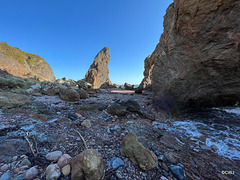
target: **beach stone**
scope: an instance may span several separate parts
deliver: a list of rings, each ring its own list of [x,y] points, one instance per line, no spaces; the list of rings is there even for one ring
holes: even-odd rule
[[[11,179],[13,175],[11,171],[8,171],[4,173],[0,178],[0,180],[11,180]]]
[[[7,164],[3,164],[5,165],[2,165],[0,169],[1,171],[5,171],[8,170],[9,166]]]
[[[51,152],[46,155],[46,158],[47,160],[55,162],[59,160],[59,159],[62,155],[62,152],[60,151],[53,151],[55,152]]]
[[[91,123],[90,120],[85,120],[81,123],[81,127],[82,126],[89,128],[91,127]]]
[[[158,166],[158,159],[156,155],[151,151],[145,148],[142,144],[138,142],[136,134],[132,132],[131,132],[123,139],[122,143],[122,147],[121,152],[123,156],[127,157],[131,160],[133,164],[138,166],[142,169],[144,170],[148,170]]]
[[[70,163],[72,157],[71,156],[67,154],[63,154],[59,159],[57,163],[60,168],[62,168]]]
[[[39,172],[37,168],[33,167],[32,167],[28,170],[27,171],[24,176],[24,179],[29,180],[33,179],[34,178],[38,175]]]
[[[182,167],[180,166],[174,165],[170,165],[170,170],[176,179],[177,178],[179,180],[187,180],[185,173]]]
[[[24,178],[24,174],[21,174],[19,175],[12,179],[15,180],[23,180]]]
[[[70,174],[70,170],[71,168],[69,164],[67,165],[62,168],[62,173],[65,175],[63,176],[68,176]]]
[[[42,89],[42,93],[49,96],[53,96],[58,94],[60,90],[60,88],[58,84],[53,82],[45,81],[41,83]]]
[[[83,116],[81,114],[77,113],[75,113],[76,116],[81,119]]]
[[[71,169],[72,167],[71,174],[71,179],[74,180],[83,180],[84,178],[87,180],[100,180],[104,179],[105,174],[104,165],[103,159],[100,153],[95,150],[91,149],[88,149],[82,152],[72,159],[71,164]]]
[[[23,159],[20,164],[20,166],[31,166],[31,162],[27,159]]]
[[[84,80],[83,79],[78,81],[77,80],[77,84],[80,90],[81,89],[87,90],[88,88],[88,83]]]
[[[27,89],[26,92],[27,94],[31,95],[35,96],[33,95],[41,94],[41,85],[39,84],[34,84],[36,85],[32,85],[31,88]]]
[[[50,164],[46,169],[45,173],[46,175],[46,180],[57,180],[60,176],[61,174],[59,166],[56,164]]]
[[[167,160],[171,163],[173,164],[177,164],[178,162],[174,156],[171,154],[173,153],[165,152],[164,155]]]
[[[113,157],[109,162],[109,163],[112,168],[116,168],[120,166],[124,165],[124,164],[123,160],[117,157]]]
[[[18,156],[14,156],[12,159],[12,161],[16,161],[18,158]]]

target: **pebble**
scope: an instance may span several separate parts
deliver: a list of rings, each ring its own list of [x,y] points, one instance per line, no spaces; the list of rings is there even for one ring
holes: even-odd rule
[[[0,169],[2,170],[0,171],[4,171],[8,170],[9,166],[7,164],[3,164],[5,165],[2,165]]]
[[[31,167],[26,173],[24,176],[24,179],[29,180],[35,178],[38,174],[39,172],[37,168],[33,167]]]
[[[161,180],[168,180],[166,177],[162,176],[161,175]]]
[[[24,178],[24,174],[21,174],[19,175],[12,179],[15,180],[23,180]]]
[[[69,164],[67,165],[62,168],[62,172],[64,176],[68,176],[70,173],[70,165]]]
[[[91,123],[90,120],[85,120],[80,124],[83,126],[89,128],[91,127]]]
[[[20,170],[21,169],[18,168],[14,169],[14,174],[19,174]]]
[[[23,159],[20,164],[20,166],[31,166],[31,162],[27,159]]]
[[[83,116],[81,114],[77,113],[75,113],[76,116],[81,119]]]
[[[13,174],[9,171],[5,172],[0,178],[0,180],[11,180]]]
[[[164,155],[169,162],[173,164],[177,164],[177,160],[176,159],[172,154],[172,153],[167,152],[165,153],[164,154]]]
[[[211,145],[210,147],[213,152],[216,152],[218,149],[219,148],[215,145]]]
[[[173,175],[173,176],[179,180],[187,180],[186,176],[182,167],[174,165],[170,165],[170,169]]]
[[[16,161],[18,158],[18,156],[14,156],[12,159],[12,161]]]
[[[54,162],[58,161],[61,156],[62,156],[62,152],[60,151],[53,151],[55,152],[51,152],[46,155],[46,159]]]
[[[57,180],[60,176],[61,174],[59,166],[56,164],[50,164],[46,169],[45,173],[46,175],[46,180]]]
[[[109,163],[112,168],[116,168],[122,165],[124,165],[124,164],[123,160],[117,157],[113,157],[109,162]]]
[[[59,159],[57,163],[57,165],[61,168],[62,168],[70,163],[71,159],[71,156],[67,154],[63,154]]]

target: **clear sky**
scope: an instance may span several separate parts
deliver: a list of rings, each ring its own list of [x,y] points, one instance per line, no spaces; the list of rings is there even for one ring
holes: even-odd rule
[[[152,53],[159,40],[160,36],[163,31],[163,17],[169,4],[174,0],[107,0],[103,1],[97,0],[2,0],[0,4],[0,42],[6,42],[12,46],[17,47],[26,52],[37,54],[44,58],[50,65],[56,77],[78,80],[83,78],[98,52],[105,46],[109,47],[111,58],[109,63],[110,79],[113,83],[122,84],[125,82],[139,84],[143,78],[144,62],[145,57]]]

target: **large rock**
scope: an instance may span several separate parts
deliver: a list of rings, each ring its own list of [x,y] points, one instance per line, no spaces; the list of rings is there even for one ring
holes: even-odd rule
[[[42,82],[41,87],[42,85],[42,93],[50,96],[53,96],[58,94],[60,90],[60,86],[56,83],[51,82],[47,81],[43,81],[45,82]]]
[[[6,109],[11,108],[22,106],[30,102],[30,98],[29,97],[25,95],[19,94],[8,92],[0,92],[0,108]]]
[[[130,132],[123,140],[122,145],[122,147],[121,151],[122,155],[127,157],[131,160],[133,164],[138,166],[142,169],[144,170],[148,170],[158,166],[158,159],[156,155],[151,151],[145,148],[142,144],[138,142],[136,134],[132,132]]]
[[[108,65],[110,58],[109,49],[108,47],[104,47],[97,55],[94,60],[93,64],[90,67],[88,71],[85,76],[85,80],[92,85],[92,88],[100,88],[100,86],[106,82],[107,82],[111,83],[108,75],[109,73]]]
[[[78,92],[75,90],[71,88],[68,88],[64,87],[60,89],[60,91],[59,95],[62,100],[69,101],[78,101],[80,100],[80,96]]]
[[[240,0],[203,0],[199,1],[187,0],[179,0],[170,5],[164,18],[164,32],[161,36],[160,41],[153,54],[155,60],[152,83],[153,91],[153,98],[155,103],[159,106],[165,108],[171,108],[175,107],[182,108],[186,106],[210,106],[231,105],[240,101],[240,17]]]
[[[151,57],[154,57],[150,55],[144,60],[144,74],[143,72],[144,77],[139,86],[138,89],[142,89],[140,90],[144,89],[151,90],[152,88],[152,72],[154,65],[155,59]]]
[[[135,85],[130,85],[132,84],[125,83],[124,86],[125,89],[128,90],[134,90],[135,89]]]
[[[4,42],[0,42],[0,67],[5,70],[9,73],[15,75],[13,76],[18,76],[28,78],[37,78],[42,81],[46,80],[49,81],[54,81],[55,79],[54,73],[48,63],[42,58],[38,55],[36,55],[22,51],[19,49],[15,47],[10,46],[6,43]]]
[[[78,155],[72,159],[71,164],[72,171],[71,172],[71,179],[74,180],[85,180],[83,179],[90,180],[103,180],[105,175],[104,164],[103,159],[100,153],[94,150],[90,149],[89,149],[82,152]]]

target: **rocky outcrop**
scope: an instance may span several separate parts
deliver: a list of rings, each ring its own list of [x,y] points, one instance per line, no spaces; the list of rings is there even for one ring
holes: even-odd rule
[[[108,65],[110,58],[109,49],[108,47],[104,47],[96,56],[93,63],[90,67],[88,71],[85,76],[85,78],[86,82],[90,83],[94,89],[99,88],[100,88],[100,86],[106,82],[107,82],[111,83],[108,74],[109,74]]]
[[[6,109],[16,107],[22,106],[29,103],[30,102],[30,98],[28,96],[14,93],[8,92],[0,92],[0,108]]]
[[[124,89],[129,90],[134,90],[135,86],[136,85],[130,85],[132,84],[125,83],[124,85]]]
[[[153,56],[149,55],[144,61],[144,74],[143,72],[144,77],[140,84],[138,88],[139,89],[143,90],[144,89],[151,90],[152,88],[152,72],[154,65],[155,59],[151,57]]]
[[[49,81],[54,81],[55,79],[54,73],[48,63],[42,58],[38,55],[31,54],[20,50],[20,49],[10,46],[6,43],[4,42],[0,42],[0,67],[5,70],[12,75],[27,78],[36,78],[42,81],[46,80]]]
[[[152,55],[155,61],[152,76],[153,99],[156,105],[165,108],[183,108],[187,106],[212,106],[231,105],[240,101],[240,18],[240,0],[203,0],[199,1],[185,0],[178,0],[169,6],[166,14],[164,18],[164,32],[161,36],[160,41]]]

